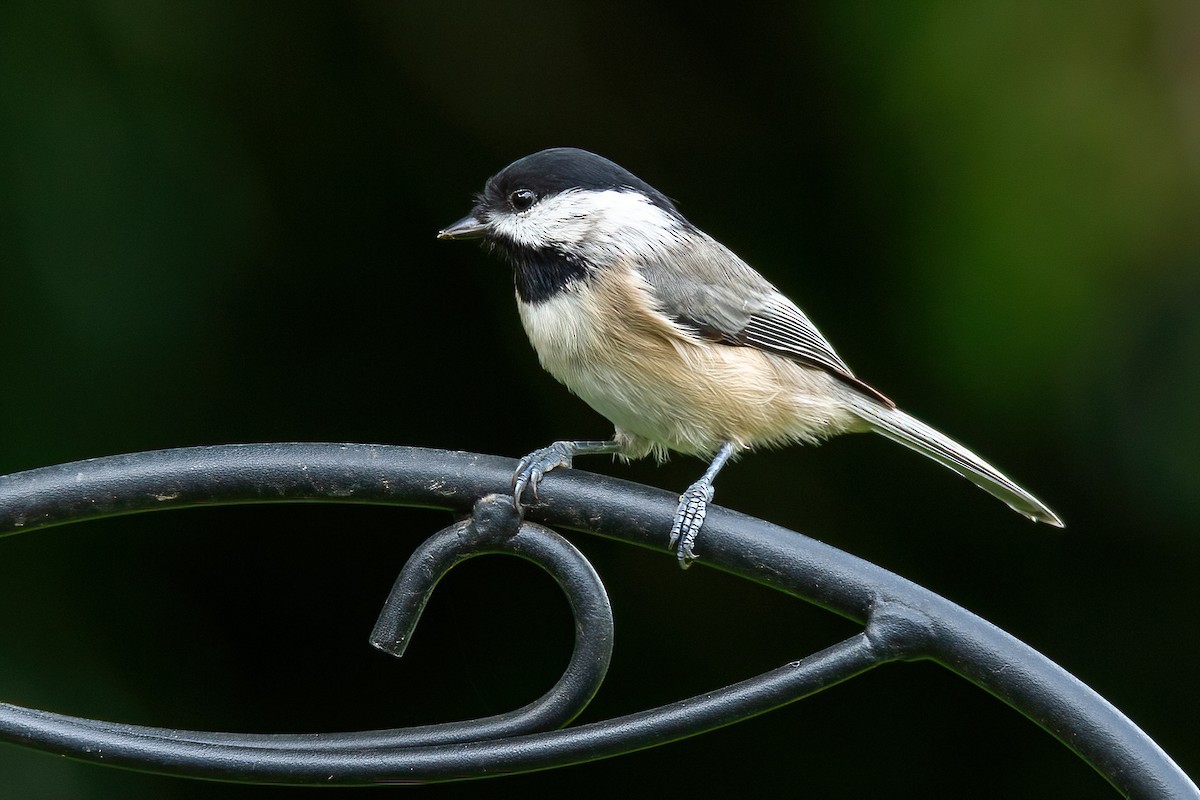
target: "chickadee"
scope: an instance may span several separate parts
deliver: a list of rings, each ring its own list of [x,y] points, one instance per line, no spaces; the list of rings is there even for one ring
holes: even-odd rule
[[[616,426],[610,441],[558,441],[523,458],[512,480],[518,509],[527,488],[535,499],[539,482],[550,469],[571,466],[574,455],[611,453],[632,459],[674,451],[713,459],[704,476],[681,495],[670,538],[682,567],[688,565],[713,492],[713,479],[731,457],[754,447],[817,442],[841,433],[875,431],[945,465],[1033,520],[1061,527],[1063,522],[1039,500],[969,450],[897,408],[892,400],[856,377],[803,312],[748,264],[688,221],[666,196],[613,162],[578,148],[553,148],[519,159],[488,180],[469,215],[438,233],[438,239],[482,239],[512,262],[520,320],[544,368]]]

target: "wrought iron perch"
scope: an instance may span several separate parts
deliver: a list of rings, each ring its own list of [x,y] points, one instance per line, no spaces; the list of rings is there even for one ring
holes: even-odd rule
[[[471,515],[425,541],[403,567],[370,639],[373,645],[398,656],[404,649],[433,586],[452,566],[478,554],[503,552],[529,559],[551,574],[567,596],[576,620],[575,650],[564,675],[546,695],[522,709],[484,719],[393,730],[327,734],[243,734],[154,728],[81,718],[0,703],[0,739],[80,759],[167,774],[240,782],[354,785],[440,781],[524,772],[603,758],[691,736],[781,706],[890,661],[932,660],[1006,701],[1067,745],[1125,795],[1134,798],[1200,798],[1200,790],[1147,735],[1099,695],[1041,654],[977,616],[890,572],[800,534],[716,506],[710,510],[698,548],[701,562],[767,585],[865,624],[864,631],[821,651],[749,680],[681,702],[609,720],[564,728],[597,692],[611,657],[613,620],[605,590],[590,564],[569,542],[543,525],[590,532],[665,551],[675,497],[667,492],[574,470],[559,470],[540,487],[541,503],[519,521],[507,496],[514,462],[505,458],[392,446],[284,443],[183,448],[94,459],[0,477],[0,536],[114,515],[199,505],[309,501],[440,507]]]

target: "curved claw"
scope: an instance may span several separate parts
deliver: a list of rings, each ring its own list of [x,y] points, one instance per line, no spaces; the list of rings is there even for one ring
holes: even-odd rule
[[[678,542],[677,555],[680,567],[686,570],[696,558],[693,547],[706,516],[708,503],[712,500],[714,491],[710,481],[703,479],[690,486],[681,496],[670,535],[669,547],[675,548]]]
[[[559,467],[572,467],[574,451],[571,442],[559,441],[526,455],[519,461],[518,466],[513,475],[512,482],[514,503],[519,513],[523,516],[526,507],[523,501],[524,492],[528,489],[534,503],[539,503],[538,486],[545,474]]]

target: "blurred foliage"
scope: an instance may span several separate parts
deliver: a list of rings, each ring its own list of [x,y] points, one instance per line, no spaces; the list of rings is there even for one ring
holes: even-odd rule
[[[485,178],[515,158],[549,145],[579,145],[609,156],[674,197],[689,217],[750,261],[806,309],[859,373],[1029,486],[1069,521],[1065,534],[1030,526],[989,498],[899,448],[864,437],[748,458],[721,476],[717,501],[805,532],[876,561],[968,606],[1046,652],[1116,703],[1194,774],[1200,773],[1193,623],[1200,526],[1200,7],[1192,0],[1122,3],[957,2],[760,4],[706,15],[693,5],[456,2],[12,2],[0,9],[0,472],[143,448],[254,440],[380,441],[518,455],[558,437],[601,438],[609,426],[540,371],[516,321],[505,267],[471,248],[436,243],[433,232],[462,214]],[[149,724],[264,730],[334,730],[474,716],[522,704],[544,690],[567,655],[569,621],[549,581],[503,559],[448,578],[404,663],[394,664],[365,645],[374,614],[406,552],[445,518],[428,512],[308,507],[216,510],[116,520],[5,541],[0,568],[0,697],[12,702]],[[670,781],[676,790],[801,791],[817,796],[1110,797],[1106,784],[1025,720],[939,669],[919,665],[885,669],[784,711],[687,743],[571,770],[431,791],[612,793],[637,780]],[[610,543],[583,541],[614,593],[620,635],[613,675],[588,719],[669,701],[792,660],[847,633],[845,622],[749,585]],[[107,770],[0,746],[6,797],[282,797],[302,790],[231,787]],[[667,465],[582,465],[673,489],[688,485],[702,465],[681,458]]]

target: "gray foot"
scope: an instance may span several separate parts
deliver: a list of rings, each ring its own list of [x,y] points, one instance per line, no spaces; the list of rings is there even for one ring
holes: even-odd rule
[[[681,495],[670,536],[669,547],[675,547],[678,542],[677,554],[680,567],[686,570],[696,558],[693,547],[706,515],[708,503],[712,500],[714,491],[710,480],[705,478],[693,484]]]
[[[525,508],[523,497],[527,487],[534,503],[538,501],[538,486],[545,474],[559,467],[571,467],[575,449],[572,442],[559,441],[530,453],[521,459],[512,479],[514,503],[519,514],[523,515]]]

